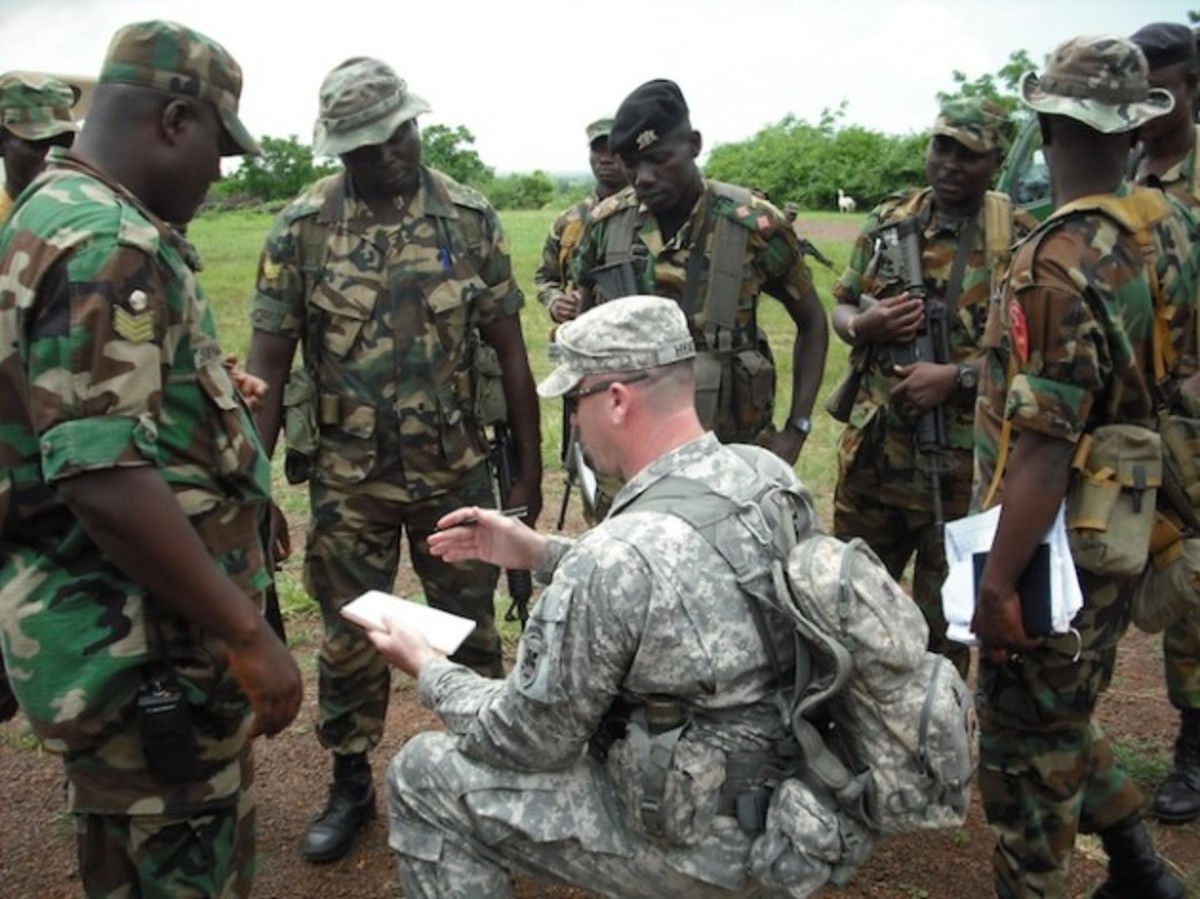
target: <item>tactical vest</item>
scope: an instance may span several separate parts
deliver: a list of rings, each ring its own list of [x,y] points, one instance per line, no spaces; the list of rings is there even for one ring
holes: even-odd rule
[[[712,429],[722,442],[755,442],[772,423],[775,400],[775,368],[768,340],[756,325],[753,344],[738,347],[735,342],[737,311],[744,277],[743,267],[750,231],[747,226],[726,216],[710,212],[692,244],[693,250],[706,244],[710,227],[713,231],[713,251],[710,258],[702,252],[689,251],[684,289],[680,304],[698,338],[695,366],[697,412],[704,427]],[[634,250],[638,218],[638,205],[631,205],[613,214],[607,221],[604,274],[594,271],[606,300],[641,292],[634,268]],[[748,189],[711,180],[708,184],[716,198],[726,198],[738,206],[749,205],[752,195]],[[696,304],[703,289],[703,303]]]

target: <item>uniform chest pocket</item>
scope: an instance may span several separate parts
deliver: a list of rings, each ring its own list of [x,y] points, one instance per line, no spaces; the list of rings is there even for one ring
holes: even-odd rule
[[[382,277],[375,273],[356,273],[354,277],[348,277],[333,281],[327,279],[316,286],[309,301],[319,312],[319,330],[323,354],[326,358],[345,359],[359,343],[363,330],[374,317],[376,304],[383,289]]]
[[[468,335],[469,322],[473,319],[473,307],[488,288],[477,274],[471,273],[457,277],[452,273],[429,282],[423,289],[426,307],[434,323],[443,346],[450,352],[461,346]]]

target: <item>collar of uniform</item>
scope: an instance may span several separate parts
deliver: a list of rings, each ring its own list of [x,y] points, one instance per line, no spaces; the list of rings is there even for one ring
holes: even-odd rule
[[[609,514],[613,515],[625,507],[635,502],[650,486],[666,477],[676,473],[683,466],[715,451],[721,446],[715,435],[710,431],[697,438],[681,445],[659,457],[644,468],[622,486],[615,497]]]

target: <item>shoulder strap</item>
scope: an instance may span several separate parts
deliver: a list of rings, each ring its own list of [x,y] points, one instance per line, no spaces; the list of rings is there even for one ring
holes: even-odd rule
[[[608,217],[605,253],[605,264],[610,265],[631,262],[633,257],[632,250],[638,207],[631,204]]]
[[[988,190],[984,199],[985,262],[989,269],[991,280],[991,292],[995,291],[1002,280],[1010,259],[1013,240],[1013,229],[1014,206],[1009,194]]]
[[[713,255],[710,262],[704,308],[707,325],[712,329],[733,330],[736,321],[737,305],[743,281],[743,264],[749,233],[746,226],[724,215],[716,217]],[[749,205],[752,195],[750,191],[742,187],[721,182],[711,182],[716,196],[727,198],[739,206]]]

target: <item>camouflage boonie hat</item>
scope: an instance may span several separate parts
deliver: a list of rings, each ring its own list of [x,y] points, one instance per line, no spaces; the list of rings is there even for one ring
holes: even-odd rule
[[[1012,138],[1012,125],[1010,119],[1001,107],[990,99],[976,97],[954,97],[943,102],[932,131],[935,136],[941,135],[949,137],[973,152],[984,154],[993,150],[1003,153]]]
[[[178,23],[160,20],[127,24],[112,37],[99,77],[99,83],[121,83],[143,86],[208,102],[216,109],[227,140],[221,148],[222,155],[261,154],[261,148],[238,117],[238,106],[242,85],[242,71],[237,62],[221,45],[204,35]]]
[[[657,79],[642,84],[624,99],[617,111],[610,136],[610,149],[618,155],[630,155],[647,151],[682,125],[689,122],[689,109],[678,85],[671,80]]]
[[[373,58],[355,57],[345,61],[330,72],[321,84],[319,114],[314,130],[313,152],[321,156],[339,156],[360,147],[376,145],[387,141],[402,123],[432,109],[426,101],[408,90],[407,85],[387,64]]]
[[[71,110],[77,99],[75,91],[66,83],[47,75],[10,72],[0,76],[0,124],[21,139],[29,141],[45,140],[59,135],[79,131]]]
[[[586,126],[586,132],[589,146],[601,138],[608,138],[611,134],[613,127],[614,119],[610,117],[606,117],[594,121]]]
[[[642,295],[623,298],[604,303],[559,326],[553,346],[559,365],[536,389],[543,398],[565,395],[587,375],[611,372],[638,372],[693,358],[696,351],[686,318],[676,302],[659,297]]]
[[[1086,35],[1068,40],[1055,49],[1044,73],[1039,77],[1033,72],[1026,73],[1019,84],[1023,103],[1038,112],[1070,117],[1102,133],[1110,134],[1128,132],[1172,110],[1174,103],[1173,96],[1165,90],[1149,86],[1147,61],[1139,48],[1131,41],[1122,37]]]

